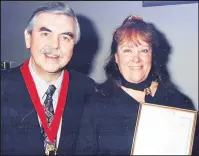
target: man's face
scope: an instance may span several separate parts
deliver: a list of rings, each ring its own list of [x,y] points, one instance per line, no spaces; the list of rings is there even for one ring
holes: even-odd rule
[[[25,29],[25,37],[26,47],[30,49],[33,67],[35,68],[38,73],[44,73],[42,72],[52,73],[56,73],[60,71],[60,69],[67,65],[71,58],[73,53],[73,49],[75,44],[75,40],[76,36],[75,31],[76,28],[74,19],[72,17],[61,14],[47,13],[40,13],[37,17],[34,24],[33,29],[31,34],[29,34]]]

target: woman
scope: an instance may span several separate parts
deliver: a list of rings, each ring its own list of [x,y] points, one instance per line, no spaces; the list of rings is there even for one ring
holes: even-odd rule
[[[166,60],[164,55],[168,55],[169,47],[165,45],[164,41],[160,34],[153,25],[143,21],[141,17],[135,16],[129,16],[124,21],[120,27],[116,29],[113,38],[111,49],[111,55],[110,60],[105,69],[108,77],[107,81],[99,86],[97,95],[93,97],[85,107],[79,139],[77,149],[78,153],[89,155],[87,154],[124,155],[130,155],[135,128],[140,102],[144,102],[170,106],[194,110],[192,102],[175,88],[170,81],[164,70]]]

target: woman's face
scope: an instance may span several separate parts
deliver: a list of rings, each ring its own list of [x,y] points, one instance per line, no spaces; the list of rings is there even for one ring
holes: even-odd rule
[[[130,42],[125,42],[121,44],[118,45],[118,49],[115,55],[115,59],[118,66],[120,72],[127,81],[133,83],[139,83],[143,81],[148,77],[152,64],[152,50],[151,46],[147,43],[141,40],[139,40],[139,44],[136,46]]]

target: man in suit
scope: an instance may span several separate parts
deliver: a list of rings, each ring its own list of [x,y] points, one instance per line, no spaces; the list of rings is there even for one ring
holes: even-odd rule
[[[67,65],[71,58],[73,53],[73,49],[80,37],[80,30],[78,21],[73,10],[61,2],[50,2],[39,8],[33,13],[24,32],[26,46],[30,51],[30,58],[24,62],[21,66],[1,72],[1,154],[11,155],[52,155],[59,154],[64,155],[68,154],[71,155],[75,153],[76,144],[83,110],[84,104],[89,97],[95,90],[95,84],[93,80],[83,74],[70,70],[71,71],[62,69]]]

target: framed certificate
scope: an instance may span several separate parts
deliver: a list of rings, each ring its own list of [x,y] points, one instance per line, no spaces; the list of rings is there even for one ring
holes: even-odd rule
[[[133,142],[131,151],[131,155],[191,155],[192,151],[194,137],[197,117],[197,111],[190,110],[177,108],[148,103],[141,103],[140,106],[137,119]]]

